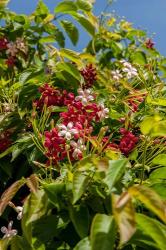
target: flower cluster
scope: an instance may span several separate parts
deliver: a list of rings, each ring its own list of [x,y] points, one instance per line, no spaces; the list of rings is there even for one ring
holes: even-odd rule
[[[63,121],[50,131],[45,131],[45,139],[44,146],[46,149],[46,156],[56,162],[62,160],[69,155],[71,160],[76,160],[82,158],[84,152],[86,148],[85,146],[86,140],[93,130],[93,124],[97,122],[101,122],[103,120],[108,117],[109,109],[105,108],[104,104],[99,104],[95,103],[95,97],[91,89],[78,89],[78,96],[67,99],[67,97],[63,103],[67,106],[67,111],[59,113],[62,120]],[[51,87],[52,93],[54,93],[54,89]],[[62,104],[61,102],[58,103]]]
[[[139,94],[135,93],[131,95],[133,96],[132,97],[128,99],[128,103],[130,107],[133,112],[137,112],[138,110],[139,105],[143,102],[145,98],[145,94],[143,94],[145,93],[141,94],[137,93]]]
[[[119,61],[121,62],[123,66],[122,70],[125,74],[126,73],[127,80],[128,79],[130,79],[137,76],[138,74],[137,69],[134,67],[128,62],[124,60]]]
[[[27,46],[25,41],[24,38],[20,37],[17,38],[15,42],[11,41],[8,41],[8,39],[4,37],[1,37],[0,40],[0,51],[5,52],[5,56],[6,60],[5,62],[8,66],[9,67],[13,67],[15,64],[17,60],[17,55],[20,53],[24,53],[22,54],[27,55],[28,51],[28,46]]]
[[[17,235],[17,230],[16,229],[12,229],[13,223],[13,221],[10,221],[8,225],[8,227],[3,226],[2,228],[1,226],[1,231],[4,235],[3,238],[9,238],[14,236]]]
[[[90,65],[88,65],[83,69],[81,71],[82,76],[83,76],[85,81],[84,88],[91,88],[96,80],[97,80],[97,74],[96,70],[91,63]]]
[[[69,104],[73,101],[75,96],[74,95],[73,93],[68,93],[66,90],[62,91],[58,90],[46,83],[47,84],[43,84],[45,85],[39,88],[39,93],[40,91],[41,95],[40,99],[35,101],[36,104],[38,108],[42,108],[45,103],[48,106],[46,107],[53,106],[65,106]]]
[[[155,44],[152,40],[152,38],[151,40],[150,38],[146,40],[145,43],[146,48],[151,49],[153,49]]]
[[[1,134],[0,135],[0,153],[4,152],[7,148],[11,145],[12,141],[10,137],[12,135],[7,131],[6,131]]]
[[[139,138],[137,137],[131,132],[123,128],[122,129],[121,127],[120,132],[122,135],[122,137],[120,141],[119,148],[124,155],[128,156],[129,153],[135,148],[136,144],[137,143]]]

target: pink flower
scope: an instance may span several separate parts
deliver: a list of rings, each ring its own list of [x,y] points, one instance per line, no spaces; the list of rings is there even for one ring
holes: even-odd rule
[[[12,56],[8,58],[5,62],[8,66],[10,68],[12,68],[15,64],[15,57],[12,57]]]
[[[1,226],[1,231],[4,235],[3,238],[8,238],[16,235],[17,234],[17,230],[13,229],[12,230],[13,221],[10,221],[8,225],[8,227],[3,226],[2,228]]]
[[[103,103],[102,103],[98,106],[99,110],[97,113],[98,116],[100,121],[101,121],[106,118],[108,118],[109,110],[107,107],[106,109]]]
[[[18,51],[16,44],[12,42],[11,42],[7,44],[7,49],[6,53],[10,55],[11,57],[15,57],[17,55]]]
[[[92,94],[92,90],[90,89],[86,89],[84,90],[80,88],[79,90],[78,88],[78,94],[80,95],[76,96],[75,100],[77,101],[81,101],[84,106],[88,104],[90,102],[94,100],[94,96]]]
[[[74,129],[74,125],[73,122],[69,122],[66,127],[64,124],[58,126],[58,127],[61,131],[57,134],[62,137],[63,137],[68,140],[72,140],[71,139],[73,136],[78,134],[79,132],[75,127]]]
[[[73,150],[72,157],[76,160],[81,159],[83,155],[83,150],[84,152],[86,148],[84,144],[83,145],[83,140],[81,139],[80,138],[77,142],[73,141],[70,142],[70,146],[71,145]]]

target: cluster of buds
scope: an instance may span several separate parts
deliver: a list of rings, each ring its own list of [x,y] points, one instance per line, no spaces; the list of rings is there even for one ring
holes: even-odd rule
[[[45,131],[45,139],[44,146],[46,149],[46,156],[54,162],[60,161],[69,156],[71,160],[76,160],[81,159],[86,148],[85,146],[86,138],[92,133],[93,129],[93,123],[99,122],[106,118],[108,115],[109,110],[103,106],[105,104],[99,104],[95,103],[95,97],[90,89],[78,89],[78,96],[74,97],[74,99],[69,101],[70,102],[65,103],[67,107],[67,111],[59,113],[62,120],[62,123],[58,125],[50,131]]]
[[[123,128],[122,129],[121,127],[120,132],[122,135],[122,137],[120,141],[119,148],[124,155],[127,156],[128,156],[129,153],[135,148],[136,144],[137,143],[139,138],[137,137],[131,132]]]
[[[10,137],[11,137],[11,133],[7,131],[6,131],[0,134],[0,153],[4,152],[7,148],[11,145],[12,141]]]
[[[88,65],[83,69],[80,71],[85,81],[85,83],[83,87],[86,88],[91,88],[96,80],[97,80],[97,73],[95,67],[94,68],[92,64],[91,64],[89,65]]]
[[[64,106],[69,105],[73,101],[75,97],[73,93],[69,93],[65,90],[61,92],[60,90],[56,89],[48,84],[47,83],[43,86],[39,88],[39,93],[40,91],[41,95],[40,99],[35,101],[36,106],[41,109],[44,105],[44,103],[47,107],[52,106]]]
[[[11,41],[8,41],[8,39],[4,37],[1,37],[0,40],[0,51],[4,51],[6,56],[5,57],[7,56],[7,58],[5,62],[10,68],[14,66],[17,60],[17,56],[20,52],[24,54],[25,55],[27,55],[28,51],[28,46],[27,46],[25,41],[24,38],[17,38],[15,42]]]

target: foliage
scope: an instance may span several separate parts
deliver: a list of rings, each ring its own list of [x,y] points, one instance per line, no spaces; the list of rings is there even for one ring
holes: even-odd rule
[[[0,79],[0,188],[2,192],[0,201],[1,231],[0,249],[23,250],[46,250],[65,249],[82,250],[131,249],[135,250],[144,249],[165,249],[166,235],[165,192],[166,182],[166,127],[165,110],[166,102],[165,95],[166,59],[155,49],[153,41],[147,37],[144,31],[133,28],[130,23],[111,14],[104,13],[98,18],[93,13],[93,1],[88,0],[62,1],[55,7],[54,13],[50,13],[46,5],[40,0],[34,12],[29,16],[17,14],[4,7],[8,1],[3,1],[0,7],[0,13],[2,25],[0,29]],[[84,51],[79,53],[64,47],[67,36],[75,46],[79,41],[79,35],[78,24],[90,35],[90,41]]]

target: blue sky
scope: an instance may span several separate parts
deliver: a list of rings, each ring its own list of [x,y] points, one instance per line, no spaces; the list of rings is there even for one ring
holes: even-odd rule
[[[166,33],[165,35],[166,27],[166,0],[116,0],[111,6],[109,10],[111,11],[115,10],[117,15],[125,17],[128,21],[133,23],[135,27],[143,29],[148,31],[149,36],[151,36],[155,33],[154,39],[157,48],[162,54],[166,56],[166,48],[165,50],[166,42]],[[18,13],[22,13],[29,14],[34,10],[38,0],[11,0],[8,6],[10,9]],[[99,14],[104,8],[106,6],[107,0],[96,0],[95,9],[95,14]],[[80,50],[87,44],[88,38],[82,30],[81,32],[79,45],[77,49]],[[57,3],[61,2],[61,0],[44,0],[44,1],[52,12]],[[71,44],[67,40],[67,47],[71,48]]]

